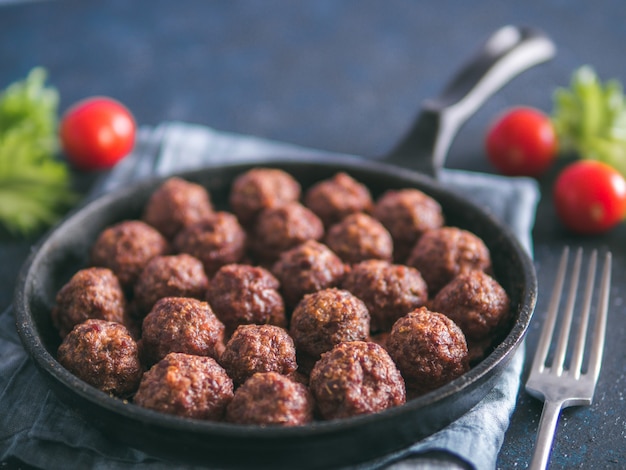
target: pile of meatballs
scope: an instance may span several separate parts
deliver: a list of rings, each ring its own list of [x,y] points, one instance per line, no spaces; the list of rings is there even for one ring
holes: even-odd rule
[[[508,329],[511,321],[509,296],[492,275],[490,253],[482,240],[472,233],[446,224],[439,202],[415,188],[389,190],[374,199],[367,187],[342,171],[305,189],[288,173],[275,168],[255,168],[237,176],[230,188],[228,211],[216,209],[205,187],[176,177],[165,180],[151,195],[140,218],[121,221],[102,230],[91,248],[89,265],[75,273],[57,294],[51,316],[61,338],[57,361],[80,379],[109,394],[156,411],[189,418],[262,426],[289,426],[379,412],[436,389],[459,376],[484,357]]]

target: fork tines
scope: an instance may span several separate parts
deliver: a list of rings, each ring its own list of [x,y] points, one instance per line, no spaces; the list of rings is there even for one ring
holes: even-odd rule
[[[611,274],[611,252],[604,254],[604,264],[596,301],[597,305],[593,335],[588,350],[587,367],[583,368],[593,296],[598,259],[598,251],[594,249],[589,258],[585,283],[581,298],[577,303],[577,298],[580,291],[579,284],[583,259],[583,249],[578,247],[569,275],[570,283],[564,305],[559,316],[564,283],[568,269],[569,248],[565,247],[562,254],[544,326],[539,341],[531,369],[531,374],[549,374],[555,377],[567,376],[577,379],[585,376],[594,385],[598,378],[603,353]],[[572,326],[577,323],[578,330],[569,356],[567,355]],[[593,389],[591,395],[578,402],[565,403],[564,407],[579,404],[591,404]],[[560,326],[556,333],[557,320]],[[557,333],[559,338],[552,338]]]

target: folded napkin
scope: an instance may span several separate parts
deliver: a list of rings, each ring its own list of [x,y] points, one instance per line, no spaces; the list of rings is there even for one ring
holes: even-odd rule
[[[10,309],[0,314],[0,462],[16,458],[33,466],[50,469],[88,468],[160,470],[173,467],[171,463],[164,462],[141,451],[123,446],[105,436],[60,402],[48,387],[23,348],[17,335],[13,314]],[[90,198],[129,184],[141,178],[226,162],[263,161],[274,156],[325,154],[329,153],[253,137],[221,132],[202,126],[171,121],[153,128],[140,128],[134,152],[94,185]],[[357,469],[390,468],[395,470],[414,469],[493,469],[516,401],[524,355],[523,346],[516,354],[492,391],[468,413],[441,431],[397,453],[360,465]],[[511,227],[528,250],[532,251],[530,235],[539,193],[535,181],[524,178],[508,178],[460,171],[444,170],[439,178],[449,187],[461,192],[497,216]],[[195,468],[176,464],[175,468]]]

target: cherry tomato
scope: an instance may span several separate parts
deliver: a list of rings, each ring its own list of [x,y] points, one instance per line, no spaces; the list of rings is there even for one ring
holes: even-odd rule
[[[539,176],[550,167],[555,159],[558,150],[557,137],[553,126],[548,116],[539,110],[528,107],[515,107],[500,115],[488,128],[485,142],[488,159],[497,170],[503,174],[511,176]]]
[[[70,163],[80,170],[97,170],[111,168],[132,150],[134,143],[136,128],[135,120],[129,110],[123,105],[117,101],[107,97],[92,97],[81,101],[70,107],[61,119],[60,130],[61,145]]]
[[[626,215],[626,182],[623,176],[612,167],[602,162],[591,160],[580,160],[565,167],[556,179],[553,189],[553,198],[557,214],[564,225],[572,231],[582,234],[597,234],[605,232],[622,221]]]

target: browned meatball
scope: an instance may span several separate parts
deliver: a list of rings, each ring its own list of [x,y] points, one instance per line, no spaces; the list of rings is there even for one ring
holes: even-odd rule
[[[137,345],[124,325],[99,319],[90,319],[78,325],[65,337],[58,350],[57,358],[60,363],[72,373],[84,381],[106,393],[122,397],[130,395],[137,389],[143,372],[140,361]]]
[[[342,283],[341,287],[349,291],[364,302],[371,316],[371,332],[389,331],[396,320],[418,307],[425,305],[428,298],[427,286],[419,271],[413,268],[378,260],[368,260],[353,266]]]
[[[377,201],[374,208],[373,215],[385,226],[392,236],[394,247],[394,261],[404,263],[412,248],[425,231],[441,227],[445,221],[440,204],[435,199],[416,189],[410,188],[399,190],[390,190],[384,193]]]
[[[305,294],[312,293],[326,288],[338,286],[345,273],[345,266],[339,257],[325,245],[314,240],[310,240],[282,253],[272,269],[281,284],[281,290],[286,304],[290,307],[295,307]]]
[[[227,343],[224,352],[219,361],[236,384],[241,384],[256,372],[275,372],[285,375],[293,373],[297,368],[295,347],[292,339],[284,328],[271,325],[240,325]]]
[[[153,192],[146,205],[142,219],[160,231],[166,238],[171,239],[184,227],[188,226],[205,218],[213,212],[213,207],[207,190],[201,185],[189,182],[177,177],[173,177],[168,179]]]
[[[348,216],[330,227],[326,235],[326,243],[345,263],[356,263],[370,259],[392,260],[393,251],[393,242],[390,234],[380,222],[372,217],[363,213],[357,213]]]
[[[434,297],[439,290],[457,275],[472,270],[481,270],[489,272],[491,268],[491,262],[489,250],[481,239],[471,232],[455,227],[444,227],[425,233],[414,247],[408,260],[407,264],[418,269],[421,273],[428,286],[430,296]]]
[[[364,340],[369,336],[370,316],[364,303],[348,291],[334,288],[329,288],[310,294],[305,295],[294,311],[290,325],[290,333],[295,343],[298,354],[303,353],[315,359],[335,345],[342,342]]]
[[[473,270],[456,277],[442,289],[432,301],[431,308],[448,316],[461,328],[467,340],[471,359],[476,360],[483,356],[484,348],[488,346],[497,334],[499,329],[506,325],[510,317],[510,302],[507,293],[495,279],[482,271]]]
[[[330,351],[323,354],[312,370],[310,378],[310,389],[316,401],[318,411],[324,419],[337,419],[378,412],[405,403],[406,397],[405,385],[402,376],[387,352],[379,345],[371,342],[355,341],[338,344]]]
[[[190,355],[182,353],[170,353],[144,374],[134,399],[134,403],[140,406],[161,412],[189,418],[217,421],[222,420],[226,407],[233,397],[233,383],[225,371],[213,358]]]
[[[285,426],[294,426],[301,425],[311,422],[313,418],[314,403],[311,394],[306,386],[276,372],[268,372],[255,374],[236,390],[233,399],[227,407],[226,420],[233,423],[242,424]]]
[[[250,265],[232,264],[222,267],[211,280],[207,293],[207,298],[216,315],[225,325],[227,329],[227,334],[231,334],[240,324],[271,324],[281,326],[286,326],[284,302],[279,292],[279,282],[270,272],[263,268]]]
[[[198,259],[187,254],[178,254],[180,255],[157,256],[148,263],[140,275],[134,287],[134,300],[137,313],[142,316],[148,313],[157,300],[166,297],[186,297],[204,299],[208,283],[208,279],[204,271],[202,263]]]
[[[297,202],[292,202],[263,210],[259,215],[251,235],[250,246],[256,257],[262,262],[273,262],[279,257],[280,253],[288,250],[308,240],[320,240],[324,234],[324,229],[321,221],[313,212]]]
[[[372,198],[368,188],[355,180],[350,176],[343,172],[339,172],[331,178],[317,183],[308,189],[305,194],[304,201],[305,205],[318,215],[326,227],[338,222],[348,215],[359,212],[371,212],[373,205]]]
[[[131,289],[139,275],[147,263],[156,256],[166,254],[169,250],[168,242],[157,230],[144,222],[137,220],[128,220],[113,225],[103,230],[93,245],[91,253],[92,265],[110,268],[118,278],[124,289]]]
[[[279,169],[263,168],[254,168],[240,175],[234,180],[231,190],[229,199],[231,209],[244,226],[249,226],[263,209],[298,200],[301,192],[300,184],[289,174]]]
[[[94,267],[80,270],[74,274],[70,280],[60,289],[56,296],[56,303],[51,312],[53,323],[58,330],[61,337],[65,337],[76,325],[90,318],[112,321],[123,323],[126,310],[126,302],[123,291],[117,278],[109,268],[100,268]]]
[[[246,234],[234,215],[222,211],[214,213],[210,216],[181,230],[174,240],[174,246],[180,252],[189,254],[197,258],[203,263],[206,274],[212,276],[221,267],[227,264],[239,262],[245,254],[246,242]]]
[[[467,344],[462,331],[452,320],[440,313],[431,311],[424,307],[420,307],[397,321],[392,328],[386,342],[386,348],[401,372],[406,382],[406,386],[419,395],[435,389],[447,383],[466,372],[469,368]]]
[[[176,297],[167,297],[159,300],[144,319],[142,326],[142,335],[140,343],[142,355],[148,365],[157,362],[171,352],[181,352],[189,354],[219,358],[224,349],[224,326],[215,315],[208,303],[196,299]]]

